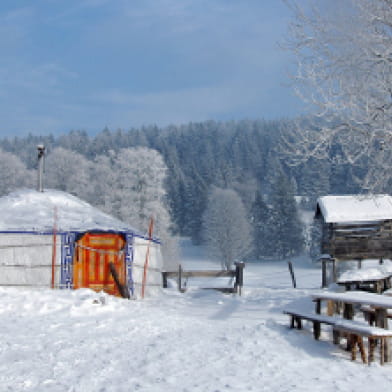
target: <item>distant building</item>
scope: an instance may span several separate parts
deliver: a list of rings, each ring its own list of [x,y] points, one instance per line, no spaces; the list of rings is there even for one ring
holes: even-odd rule
[[[22,190],[0,198],[0,286],[35,287],[50,287],[75,289],[85,287],[98,291],[102,290],[112,295],[120,295],[119,287],[115,282],[111,270],[116,272],[121,288],[125,288],[132,297],[139,297],[144,273],[144,266],[147,254],[149,260],[146,272],[146,295],[158,290],[162,283],[161,270],[162,264],[159,241],[155,238],[151,239],[134,228],[102,212],[74,196],[60,191],[48,190],[41,192],[34,190]]]
[[[320,219],[322,223],[321,253],[329,255],[336,260],[359,260],[371,258],[392,258],[392,197],[389,195],[353,195],[335,196],[332,195],[320,197],[317,202],[316,213],[316,218]]]

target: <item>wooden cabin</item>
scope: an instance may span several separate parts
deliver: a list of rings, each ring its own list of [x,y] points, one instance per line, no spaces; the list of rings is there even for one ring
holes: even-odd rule
[[[337,196],[332,195],[320,197],[317,202],[316,213],[316,218],[320,219],[322,226],[321,253],[326,254],[337,261],[349,260],[378,259],[392,258],[392,197],[389,195],[345,195]]]

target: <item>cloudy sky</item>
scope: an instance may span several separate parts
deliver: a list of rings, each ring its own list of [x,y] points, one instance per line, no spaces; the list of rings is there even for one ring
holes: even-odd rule
[[[302,105],[290,89],[288,74],[292,60],[287,53],[278,47],[286,32],[289,12],[281,0],[20,0],[0,0],[0,136],[35,134],[64,133],[72,129],[83,129],[93,134],[107,126],[112,129],[154,124],[162,126],[193,121],[291,117],[301,112]]]

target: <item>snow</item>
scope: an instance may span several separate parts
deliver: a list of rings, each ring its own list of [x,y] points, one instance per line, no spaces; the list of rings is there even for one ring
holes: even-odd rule
[[[328,196],[324,196],[319,198],[317,203],[326,223],[343,223],[366,222],[371,222],[383,220],[392,219],[392,197],[389,195],[332,195]]]
[[[57,215],[57,231],[72,231],[107,230],[128,231],[137,232],[132,227],[104,213],[78,198],[70,194],[61,191],[53,190],[46,190],[42,193],[35,190],[27,189],[14,192],[4,197],[0,198],[0,231],[52,231],[55,223],[55,212]]]
[[[339,301],[354,304],[361,304],[373,306],[378,307],[392,309],[392,300],[391,296],[377,294],[371,293],[364,291],[348,291],[339,293],[337,292],[323,291],[321,292],[316,292],[311,295],[313,299],[330,300]]]
[[[11,288],[0,288],[0,383],[2,391],[76,392],[169,391],[181,392],[248,391],[346,391],[384,389],[392,380],[391,364],[364,366],[359,362],[350,362],[349,353],[333,345],[325,329],[319,342],[313,339],[307,323],[302,331],[288,329],[289,318],[281,312],[293,302],[309,309],[313,309],[310,295],[320,290],[321,270],[298,258],[294,263],[298,289],[292,289],[286,262],[275,262],[247,264],[245,270],[245,285],[242,297],[191,288],[182,295],[174,288],[163,291],[162,295],[138,301],[129,301],[84,289],[75,291],[57,290],[26,290]],[[205,259],[203,252],[186,242],[187,251],[182,255],[184,268],[216,268],[220,266]]]
[[[365,268],[350,270],[346,271],[341,274],[338,280],[341,283],[353,281],[367,281],[383,279],[391,276],[391,272],[387,268],[381,267]]]

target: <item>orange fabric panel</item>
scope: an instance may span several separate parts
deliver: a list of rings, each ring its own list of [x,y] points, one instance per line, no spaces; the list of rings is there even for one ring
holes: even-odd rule
[[[125,256],[124,252],[119,253],[125,247],[125,240],[120,234],[102,233],[86,233],[82,238],[77,241],[73,267],[73,281],[74,289],[83,288],[90,288],[96,291],[104,291],[112,295],[121,296],[110,273],[109,266],[109,262],[113,263],[118,273],[121,282],[125,283],[126,279]]]

